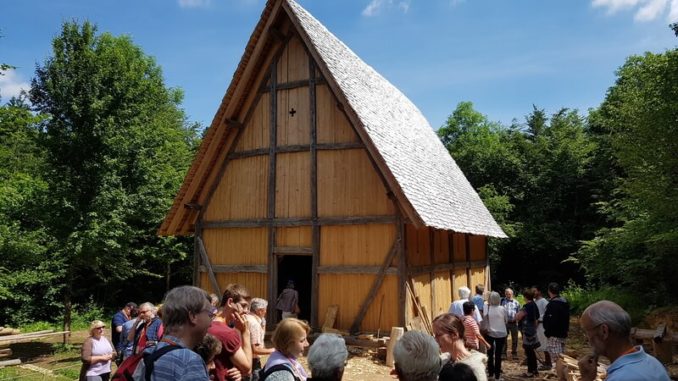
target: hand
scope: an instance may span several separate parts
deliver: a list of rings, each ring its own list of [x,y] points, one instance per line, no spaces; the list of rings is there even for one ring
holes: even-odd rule
[[[236,312],[232,313],[232,320],[234,324],[234,327],[242,333],[244,333],[249,330],[248,325],[246,319],[244,316]]]
[[[589,354],[591,355],[586,355],[579,359],[578,364],[581,375],[581,381],[592,381],[596,379],[597,375],[598,356],[593,354]]]
[[[226,380],[233,381],[241,381],[242,377],[242,376],[239,370],[235,367],[234,367],[230,369],[229,369],[226,374]]]

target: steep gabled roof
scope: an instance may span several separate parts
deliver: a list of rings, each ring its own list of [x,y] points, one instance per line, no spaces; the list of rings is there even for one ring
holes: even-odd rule
[[[317,20],[293,0],[270,0],[253,35],[243,60],[250,59],[247,55],[255,35],[263,33],[260,27],[271,14],[271,5],[281,2],[320,70],[347,113],[405,213],[413,223],[456,232],[497,237],[506,237],[420,111],[405,95],[361,59]],[[243,65],[242,61],[224,100],[233,101],[227,97],[237,83],[237,76]],[[189,173],[181,189],[187,188],[187,182],[193,181]],[[172,215],[171,211],[162,227],[167,225]],[[222,103],[217,118],[222,112],[226,104]],[[172,211],[178,207],[179,194]],[[226,128],[218,122],[215,127]]]

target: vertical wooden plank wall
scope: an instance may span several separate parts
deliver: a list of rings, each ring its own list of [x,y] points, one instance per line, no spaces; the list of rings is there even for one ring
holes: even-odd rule
[[[476,284],[486,284],[486,237],[462,234],[428,228],[417,229],[410,224],[406,224],[406,238],[407,264],[411,279],[414,285],[414,291],[428,311],[432,318],[442,313],[447,312],[452,301],[459,299],[457,289],[462,286],[468,286],[473,292]],[[408,320],[416,316],[408,296],[406,316]]]

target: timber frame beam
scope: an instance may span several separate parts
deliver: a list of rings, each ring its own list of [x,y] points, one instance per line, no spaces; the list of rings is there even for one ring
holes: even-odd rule
[[[259,219],[225,220],[204,221],[202,225],[202,229],[225,228],[244,228],[267,227],[283,227],[306,226],[313,226],[315,219],[304,217],[298,218],[281,218]],[[393,224],[396,220],[396,216],[384,215],[382,216],[355,216],[333,217],[317,217],[317,224],[320,226],[345,225],[385,224]]]

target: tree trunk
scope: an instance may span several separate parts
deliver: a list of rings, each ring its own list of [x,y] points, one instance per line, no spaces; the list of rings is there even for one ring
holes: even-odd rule
[[[68,344],[70,336],[71,327],[71,323],[72,301],[71,302],[72,294],[72,278],[73,277],[69,276],[64,295],[64,313],[63,330],[69,333],[64,333],[63,338],[63,344]]]
[[[168,261],[166,265],[166,291],[167,293],[170,289],[171,268],[171,262]]]

